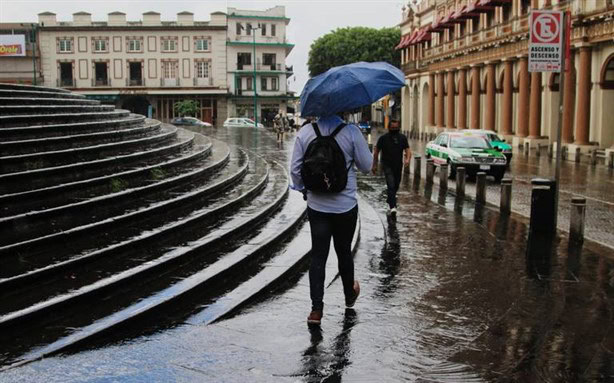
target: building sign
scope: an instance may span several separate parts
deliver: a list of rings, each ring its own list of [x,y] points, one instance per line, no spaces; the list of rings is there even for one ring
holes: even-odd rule
[[[529,62],[529,72],[560,72],[564,55],[563,38],[563,12],[559,11],[531,11],[530,16]]]
[[[25,40],[25,35],[0,35],[0,56],[25,56],[26,51]]]

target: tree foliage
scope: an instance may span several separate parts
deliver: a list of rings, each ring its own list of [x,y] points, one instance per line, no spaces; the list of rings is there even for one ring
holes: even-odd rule
[[[310,48],[308,63],[309,72],[312,77],[324,72],[333,67],[360,61],[372,62],[385,61],[397,67],[400,65],[400,52],[394,49],[399,42],[401,34],[399,28],[387,28],[377,29],[365,27],[348,27],[341,28],[322,36],[313,42]]]
[[[175,111],[180,117],[189,116],[195,116],[200,108],[200,103],[195,100],[183,100],[176,102],[173,106]]]

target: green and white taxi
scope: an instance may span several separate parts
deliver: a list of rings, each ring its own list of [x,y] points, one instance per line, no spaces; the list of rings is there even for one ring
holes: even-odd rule
[[[426,146],[426,158],[432,158],[436,165],[448,164],[451,178],[455,177],[457,167],[464,167],[468,176],[473,179],[478,172],[484,172],[494,177],[497,182],[503,178],[506,168],[507,161],[503,153],[491,146],[484,136],[469,132],[445,132],[438,135],[435,140],[429,142]]]

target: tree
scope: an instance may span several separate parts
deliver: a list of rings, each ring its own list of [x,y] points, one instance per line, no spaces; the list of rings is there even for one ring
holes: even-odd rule
[[[183,100],[176,102],[173,106],[175,111],[180,117],[189,116],[195,116],[200,108],[200,104],[195,100]]]
[[[360,61],[373,62],[384,61],[398,67],[400,63],[400,51],[394,50],[401,37],[400,29],[396,28],[387,28],[377,29],[365,27],[347,27],[338,29],[319,38],[312,43],[309,54],[308,65],[310,76],[315,76],[333,67]]]

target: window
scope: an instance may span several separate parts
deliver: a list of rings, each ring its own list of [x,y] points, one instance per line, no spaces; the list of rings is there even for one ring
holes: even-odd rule
[[[169,78],[167,79],[176,78],[176,66],[174,61],[163,61],[162,64],[162,70],[163,78]]]
[[[242,32],[243,27],[241,23],[236,23],[236,35],[241,35],[241,30]]]
[[[251,36],[252,32],[252,27],[251,23],[247,23],[246,30],[246,34],[249,36]]]
[[[196,74],[198,78],[208,78],[209,76],[209,70],[210,66],[208,65],[211,64],[207,61],[196,62]]]
[[[72,39],[60,39],[59,42],[59,52],[65,52],[63,53],[71,52],[73,51],[72,44]]]
[[[252,90],[253,88],[253,78],[251,77],[246,77],[246,90]]]
[[[135,39],[130,39],[132,40],[128,40],[128,51],[131,52],[140,52],[141,50],[141,40]]]
[[[94,42],[94,52],[107,52],[108,47],[106,39],[95,39]]]
[[[263,77],[261,80],[261,89],[264,91],[275,91],[279,90],[279,82],[277,77]]]
[[[263,54],[263,64],[264,66],[268,66],[271,70],[276,70],[276,54],[264,53]]]
[[[237,54],[237,68],[238,70],[242,70],[244,66],[249,65],[251,65],[251,53],[245,53],[241,52]]]
[[[276,26],[275,24],[271,24],[271,36],[276,36]]]
[[[209,49],[209,41],[210,40],[202,38],[204,39],[197,39],[196,42],[196,51],[208,51]]]
[[[172,52],[176,51],[176,45],[177,47],[176,40],[172,39],[165,39],[163,40],[162,41],[162,51],[165,52]]]
[[[601,87],[604,89],[614,89],[614,56],[610,56],[610,57],[606,64],[602,70]]]
[[[266,36],[266,23],[265,25],[264,23],[260,25],[261,29],[261,34],[262,36]]]

